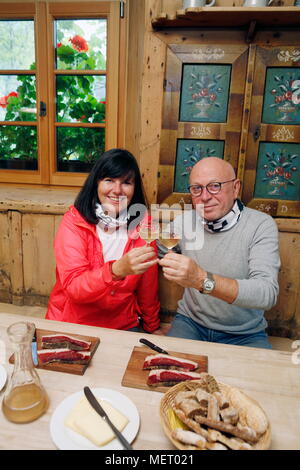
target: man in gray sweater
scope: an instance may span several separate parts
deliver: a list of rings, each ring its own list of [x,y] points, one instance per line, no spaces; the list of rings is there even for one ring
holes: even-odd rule
[[[215,157],[208,157],[198,162],[191,171],[189,189],[191,194],[194,209],[183,217],[184,231],[180,245],[181,254],[169,252],[159,262],[167,279],[185,287],[184,295],[178,305],[178,312],[167,335],[172,336],[254,347],[271,348],[265,330],[267,323],[264,317],[264,311],[275,305],[279,289],[277,280],[280,263],[278,245],[278,228],[272,217],[261,212],[245,207],[238,198],[240,184],[231,165],[223,160]],[[186,225],[191,225],[193,216],[204,225],[203,244],[192,248],[184,234],[188,232]],[[197,212],[201,206],[201,215]]]

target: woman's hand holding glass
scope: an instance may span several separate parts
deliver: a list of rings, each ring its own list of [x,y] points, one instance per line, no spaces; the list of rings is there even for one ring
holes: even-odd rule
[[[149,245],[138,247],[139,248],[134,248],[127,253],[121,258],[112,264],[112,271],[113,275],[119,278],[123,278],[129,275],[143,274],[145,271],[158,262],[158,257],[157,259],[156,253],[153,247]]]

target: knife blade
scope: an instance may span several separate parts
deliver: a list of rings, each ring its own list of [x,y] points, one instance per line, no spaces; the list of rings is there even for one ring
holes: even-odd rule
[[[34,365],[36,366],[38,365],[38,361],[37,344],[37,340],[36,329],[34,325],[34,334],[32,340],[31,346],[32,352],[32,357]]]
[[[146,339],[142,338],[139,341],[147,346],[152,349],[162,354],[169,354],[168,352],[151,342]]]
[[[133,450],[132,446],[129,443],[123,435],[116,427],[109,418],[108,416],[94,395],[89,387],[85,386],[84,389],[84,393],[88,401],[95,411],[105,420],[112,430],[118,439],[126,450]]]

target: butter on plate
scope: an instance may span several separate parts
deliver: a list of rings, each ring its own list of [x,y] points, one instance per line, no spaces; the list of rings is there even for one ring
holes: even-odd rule
[[[115,438],[115,435],[107,423],[103,419],[91,406],[84,396],[72,409],[66,418],[64,424],[71,429],[89,440],[97,446],[101,447]],[[122,413],[117,410],[109,403],[97,397],[96,397],[99,402],[113,423],[119,431],[122,431],[128,423],[128,419]]]

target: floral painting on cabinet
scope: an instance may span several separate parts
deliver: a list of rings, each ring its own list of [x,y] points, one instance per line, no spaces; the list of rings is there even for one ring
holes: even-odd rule
[[[208,64],[184,64],[182,78],[179,120],[189,122],[226,122],[227,118],[230,85],[231,69],[231,65],[216,64],[212,65]]]
[[[295,201],[300,201],[300,144],[286,143],[261,142],[259,148],[259,153],[257,163],[256,184],[255,182],[254,198],[260,198],[275,199]]]

